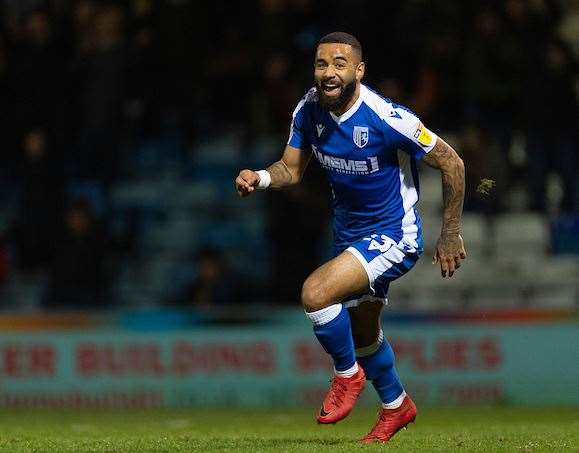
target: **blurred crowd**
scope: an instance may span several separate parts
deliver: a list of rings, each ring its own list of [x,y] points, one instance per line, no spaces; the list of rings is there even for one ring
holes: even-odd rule
[[[542,212],[572,212],[577,210],[578,142],[578,109],[579,3],[575,0],[507,0],[501,1],[419,0],[392,2],[361,0],[260,0],[239,2],[179,0],[1,0],[0,5],[0,174],[3,223],[0,244],[0,283],[11,272],[47,275],[43,305],[53,307],[64,301],[74,306],[106,304],[117,258],[135,253],[133,222],[119,230],[111,227],[111,212],[107,208],[107,193],[116,183],[133,175],[122,163],[137,143],[169,133],[178,136],[184,150],[192,150],[199,139],[234,132],[248,151],[260,136],[272,136],[282,145],[286,139],[291,111],[312,82],[312,57],[318,38],[331,31],[342,30],[355,34],[363,44],[368,83],[384,95],[412,108],[432,129],[448,135],[466,160],[469,183],[466,208],[492,214],[509,209],[509,200],[522,190],[525,208]],[[281,300],[291,298],[299,288],[299,282],[319,259],[317,252],[305,253],[292,240],[315,242],[323,233],[329,214],[323,197],[327,190],[321,178],[310,177],[303,187],[278,195],[267,203],[273,262],[272,280]],[[199,250],[199,280],[191,283],[185,304],[244,297],[216,293],[211,281],[224,267],[218,250]],[[103,202],[96,207],[70,189],[88,181],[100,188]],[[474,191],[479,178],[491,178],[497,183],[492,196],[482,200]],[[558,198],[550,200],[548,186],[554,176],[560,189]]]

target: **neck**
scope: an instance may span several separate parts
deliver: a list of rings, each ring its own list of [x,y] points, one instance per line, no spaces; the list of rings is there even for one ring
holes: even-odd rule
[[[347,111],[355,104],[358,99],[360,95],[360,83],[356,83],[356,88],[352,96],[348,102],[343,107],[339,109],[333,110],[332,111],[335,115],[340,116]]]

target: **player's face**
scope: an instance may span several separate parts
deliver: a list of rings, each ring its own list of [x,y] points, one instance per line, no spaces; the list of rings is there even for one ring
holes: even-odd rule
[[[359,53],[348,44],[336,43],[325,43],[318,46],[316,54],[314,69],[314,77],[318,89],[320,102],[322,106],[332,111],[339,111],[343,109],[352,98],[356,90],[357,85],[364,75],[364,63],[360,61]]]

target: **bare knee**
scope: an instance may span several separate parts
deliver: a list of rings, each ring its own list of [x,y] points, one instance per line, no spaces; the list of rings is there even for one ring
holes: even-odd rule
[[[307,313],[320,310],[332,304],[333,302],[329,296],[329,292],[323,283],[319,279],[310,277],[303,284],[301,295],[302,304]]]

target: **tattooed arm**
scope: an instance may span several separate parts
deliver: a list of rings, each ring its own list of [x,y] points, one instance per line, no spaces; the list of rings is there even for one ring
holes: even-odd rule
[[[311,153],[303,151],[303,150],[287,145],[284,151],[282,158],[268,167],[267,170],[271,176],[271,183],[270,187],[276,189],[280,189],[288,186],[297,184],[300,182],[311,157]]]
[[[461,220],[465,189],[465,176],[464,163],[455,150],[440,138],[437,138],[437,142],[432,150],[424,156],[423,160],[430,166],[440,170],[442,175],[443,201],[444,206],[442,228],[433,259],[433,263],[439,263],[441,268],[441,275],[451,277],[460,266],[461,260],[467,258],[461,233]]]
[[[311,154],[289,145],[286,145],[282,158],[268,167],[267,170],[271,179],[269,186],[274,189],[278,189],[297,184],[300,182],[311,157]],[[243,197],[248,195],[254,191],[258,186],[260,182],[260,174],[252,170],[246,169],[241,171],[235,181],[236,189],[239,195]]]

